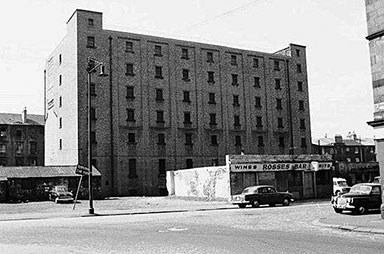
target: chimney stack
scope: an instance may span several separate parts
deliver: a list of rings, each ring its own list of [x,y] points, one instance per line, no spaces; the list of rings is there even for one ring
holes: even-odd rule
[[[27,121],[27,110],[25,106],[24,108],[21,115],[22,119],[22,123],[26,123]]]

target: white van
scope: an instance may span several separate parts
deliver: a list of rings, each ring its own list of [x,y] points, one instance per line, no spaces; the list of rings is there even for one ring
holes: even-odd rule
[[[346,179],[343,178],[333,177],[333,195],[337,195],[349,192],[349,191],[351,187],[349,186],[348,185]]]

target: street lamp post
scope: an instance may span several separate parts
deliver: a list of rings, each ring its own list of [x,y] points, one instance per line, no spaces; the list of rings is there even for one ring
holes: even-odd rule
[[[102,62],[96,61],[96,60],[92,58],[88,58],[87,76],[88,78],[88,166],[89,172],[88,177],[89,199],[89,214],[94,214],[93,200],[92,179],[92,145],[91,134],[92,130],[91,101],[91,75],[96,69],[100,67],[100,72],[98,76],[104,77],[109,75],[104,73],[104,66]]]

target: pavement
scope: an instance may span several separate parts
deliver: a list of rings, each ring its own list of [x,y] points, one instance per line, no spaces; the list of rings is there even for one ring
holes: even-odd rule
[[[50,201],[6,204],[0,202],[0,221],[31,220],[37,220],[55,218],[68,218],[81,217],[104,216],[131,215],[161,213],[169,213],[195,211],[202,211],[232,209],[240,209],[225,200],[215,201],[197,198],[184,198],[170,196],[166,197],[113,197],[102,200],[93,200],[94,214],[89,214],[89,209],[90,205],[88,200],[83,200],[79,201],[75,204],[56,204]],[[350,231],[384,235],[384,219],[381,219],[380,212],[370,213],[363,215],[354,215],[350,213],[346,213],[338,214],[334,213],[330,216],[323,218],[316,219],[312,224],[318,226]],[[330,200],[302,200],[296,201],[293,205],[317,204],[328,203]]]

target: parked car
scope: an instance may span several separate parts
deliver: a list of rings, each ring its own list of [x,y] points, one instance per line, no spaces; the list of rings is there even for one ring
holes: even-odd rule
[[[68,190],[67,186],[61,185],[57,186],[54,186],[50,192],[49,195],[50,200],[54,201],[55,203],[62,202],[72,202],[74,201],[73,194]]]
[[[357,214],[363,214],[370,210],[376,209],[380,209],[381,203],[381,185],[372,183],[360,183],[352,186],[352,187],[348,193],[332,198],[332,203],[335,213],[341,213],[346,210],[351,211]]]
[[[349,192],[349,191],[351,187],[349,186],[348,185],[346,179],[343,178],[333,177],[333,195],[338,195]]]
[[[259,207],[260,205],[267,204],[273,206],[277,204],[281,204],[285,206],[291,205],[289,204],[294,201],[294,195],[288,192],[278,192],[274,186],[268,185],[261,185],[257,186],[252,186],[245,188],[241,194],[232,196],[232,203],[239,206],[241,208],[245,208],[248,204],[255,208]]]

